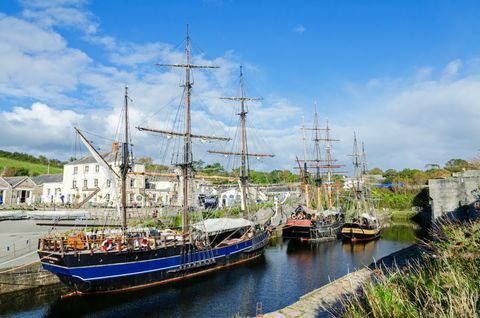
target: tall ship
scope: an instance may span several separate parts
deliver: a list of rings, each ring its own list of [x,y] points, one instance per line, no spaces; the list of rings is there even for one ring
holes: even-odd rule
[[[328,121],[325,128],[319,128],[318,114],[315,108],[314,125],[312,128],[306,128],[304,124],[302,126],[304,153],[303,162],[297,158],[297,162],[302,178],[302,188],[305,195],[305,206],[299,205],[291,214],[288,218],[283,230],[283,237],[297,239],[318,241],[331,240],[336,239],[343,221],[344,216],[333,199],[333,191],[335,187],[335,183],[332,175],[340,173],[337,169],[343,167],[343,165],[338,164],[336,159],[333,159],[331,149],[331,142],[339,140],[332,139],[330,135],[331,130]],[[307,159],[306,140],[305,131],[313,131],[314,153],[314,159]],[[314,180],[316,194],[314,203],[316,208],[312,210],[312,196],[310,195],[311,183],[309,169],[314,169]],[[322,159],[322,154],[320,142],[325,142],[325,159]],[[324,180],[324,175],[326,175],[326,183]]]
[[[354,175],[354,179],[352,183],[352,190],[354,197],[354,214],[349,222],[345,223],[342,227],[340,232],[342,239],[354,243],[375,240],[380,238],[380,224],[376,214],[374,206],[369,201],[368,189],[365,185],[365,181],[363,177],[367,170],[366,165],[366,158],[365,149],[362,142],[362,154],[359,154],[356,136],[354,133],[353,159]]]
[[[139,130],[162,134],[171,137],[180,137],[183,141],[183,155],[177,164],[182,195],[182,225],[180,229],[136,228],[128,227],[126,186],[132,169],[133,159],[130,148],[128,110],[129,97],[127,87],[125,88],[123,134],[117,154],[120,163],[116,168],[109,164],[84,136],[81,131],[77,129],[80,138],[107,175],[114,180],[120,190],[118,210],[121,215],[122,224],[120,228],[104,229],[92,232],[78,231],[68,234],[52,234],[40,239],[38,253],[43,268],[57,275],[62,282],[73,290],[72,295],[107,293],[133,290],[171,282],[206,273],[253,260],[261,256],[268,241],[268,233],[264,226],[255,223],[248,219],[248,213],[244,213],[244,218],[213,218],[194,223],[190,222],[189,215],[192,209],[189,199],[192,179],[195,173],[193,166],[192,139],[210,140],[229,140],[229,138],[193,134],[191,128],[191,112],[192,70],[200,68],[216,68],[215,66],[195,65],[190,62],[190,38],[187,31],[185,50],[186,62],[181,64],[158,64],[164,66],[180,68],[186,71],[183,86],[184,116],[184,131],[168,131],[141,127],[137,127]],[[246,184],[249,175],[243,175],[242,183]],[[242,149],[241,154],[243,159],[248,154]]]

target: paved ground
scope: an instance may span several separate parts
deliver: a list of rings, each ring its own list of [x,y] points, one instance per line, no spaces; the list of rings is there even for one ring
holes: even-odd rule
[[[42,222],[50,222],[52,221],[26,220],[12,220],[10,221],[0,221],[0,268],[13,267],[30,263],[39,260],[36,251],[38,244],[38,239],[53,230],[51,226],[39,226],[35,223]],[[59,231],[63,232],[72,228],[67,227],[60,227]]]

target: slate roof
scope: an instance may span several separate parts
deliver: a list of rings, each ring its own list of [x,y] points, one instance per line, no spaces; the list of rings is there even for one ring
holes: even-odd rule
[[[79,165],[97,163],[97,161],[93,158],[94,157],[90,155],[73,161],[66,164],[67,165]],[[108,163],[114,162],[117,158],[117,153],[115,152],[104,152],[99,154],[105,159],[105,161]]]
[[[41,175],[33,177],[31,177],[31,180],[37,185],[41,185],[45,183],[59,183],[63,182],[63,174],[47,174],[45,175]]]
[[[3,179],[7,182],[13,187],[28,178],[27,176],[17,176],[15,177],[3,177]]]

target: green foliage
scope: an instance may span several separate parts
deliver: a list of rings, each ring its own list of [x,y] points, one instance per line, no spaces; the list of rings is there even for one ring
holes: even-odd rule
[[[465,169],[469,166],[469,164],[466,160],[457,158],[458,159],[451,159],[445,163],[445,169],[450,171],[453,172],[459,172]]]
[[[368,174],[373,175],[382,175],[385,173],[379,168],[374,168],[370,170],[369,169]]]
[[[343,317],[478,317],[480,313],[480,253],[478,247],[480,240],[480,221],[464,224],[445,224],[433,242],[429,243],[427,257],[422,264],[417,264],[402,270],[397,270],[386,275],[376,272],[376,284],[370,283],[365,286],[362,294],[352,297],[344,303],[345,312],[341,313]]]
[[[152,171],[156,172],[160,171],[164,171],[168,170],[168,167],[160,164],[157,164],[153,163],[153,159],[150,157],[141,157],[136,160],[137,163],[140,164],[145,165],[145,166],[146,171]]]
[[[395,193],[388,189],[372,189],[371,192],[373,197],[376,202],[376,206],[380,208],[386,208],[400,210],[409,210],[413,207],[415,196],[415,194],[407,193]]]
[[[19,161],[34,163],[44,165],[48,165],[49,163],[51,167],[55,167],[62,168],[64,163],[59,160],[55,159],[47,159],[45,156],[41,155],[38,158],[34,156],[25,153],[15,152],[11,152],[0,150],[0,158],[4,158],[13,159]]]
[[[48,166],[43,164],[29,162],[11,158],[6,158],[0,157],[0,174],[3,174],[3,176],[22,176],[27,175],[32,176],[40,174],[44,174],[48,173]],[[64,168],[50,166],[50,173],[55,174],[62,173]]]

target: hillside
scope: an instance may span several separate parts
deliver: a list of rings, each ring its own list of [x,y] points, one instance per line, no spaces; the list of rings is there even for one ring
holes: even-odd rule
[[[41,174],[47,174],[48,170],[48,165],[38,163],[34,163],[26,161],[15,159],[3,157],[0,156],[0,175],[9,176],[22,175],[26,175],[33,176]],[[50,174],[58,174],[63,172],[63,168],[50,166]]]

